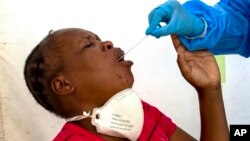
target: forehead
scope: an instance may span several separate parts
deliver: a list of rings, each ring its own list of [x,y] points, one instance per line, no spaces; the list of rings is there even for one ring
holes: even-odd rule
[[[99,39],[99,37],[94,33],[87,30],[76,28],[68,28],[70,29],[65,29],[59,30],[53,33],[52,36],[52,37],[54,41],[55,46],[54,47],[58,48],[60,50],[64,53],[68,50],[75,50],[75,49],[79,50],[79,47],[84,45],[85,44],[89,42],[89,40],[95,38],[95,39]]]
[[[97,37],[99,37],[96,34],[87,30],[76,28],[70,28],[68,29],[63,29],[56,32],[55,31],[55,36],[59,41],[63,40],[67,40],[67,38],[80,38],[84,39],[92,36]]]

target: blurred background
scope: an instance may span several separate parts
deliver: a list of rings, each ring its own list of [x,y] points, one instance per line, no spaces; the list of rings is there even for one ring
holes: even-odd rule
[[[92,31],[100,36],[102,40],[109,40],[113,42],[114,46],[119,47],[126,51],[145,36],[145,31],[148,25],[147,15],[152,9],[166,0],[107,0],[103,1],[97,0],[73,0],[69,1],[57,0],[0,0],[0,107],[0,141],[45,141],[52,140],[60,130],[65,121],[44,110],[40,105],[36,103],[26,87],[23,76],[23,67],[25,59],[30,52],[51,29],[57,29],[73,27],[81,28]],[[181,75],[176,62],[176,54],[169,36],[157,39],[153,37],[148,37],[136,48],[124,58],[133,60],[134,64],[132,68],[135,77],[134,90],[138,92],[141,98],[145,101],[156,107],[169,117],[179,126],[198,139],[200,132],[200,125],[198,101],[196,92],[193,87],[188,84]],[[250,58],[247,59],[237,55],[219,56],[221,72],[223,77],[223,94],[228,122],[228,124],[250,124],[250,64]],[[216,3],[216,0],[204,0],[205,3],[212,5]]]

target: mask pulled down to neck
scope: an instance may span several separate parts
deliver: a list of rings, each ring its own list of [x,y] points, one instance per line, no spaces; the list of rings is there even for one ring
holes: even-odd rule
[[[99,133],[116,137],[124,138],[128,138],[130,140],[134,141],[138,139],[143,127],[144,117],[142,104],[140,99],[137,95],[132,89],[129,88],[119,92],[110,98],[102,107],[96,108],[93,109],[92,114],[83,111],[83,115],[76,116],[71,118],[67,119],[68,122],[73,121],[81,120],[90,117],[91,119],[91,124],[95,126],[98,133]]]

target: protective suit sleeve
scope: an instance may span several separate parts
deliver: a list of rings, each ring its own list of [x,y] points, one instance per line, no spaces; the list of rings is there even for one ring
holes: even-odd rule
[[[250,8],[250,0],[244,0],[240,1],[234,0],[222,0],[212,7],[207,5],[200,1],[189,1],[183,4],[184,8],[191,13],[204,18],[207,24],[207,35],[203,38],[189,39],[183,36],[179,36],[182,43],[186,46],[188,50],[192,51],[204,49],[207,49],[215,55],[220,54],[240,54],[241,56],[248,57],[250,56],[250,36],[249,38],[250,30],[250,26],[249,28],[250,23],[249,18]]]

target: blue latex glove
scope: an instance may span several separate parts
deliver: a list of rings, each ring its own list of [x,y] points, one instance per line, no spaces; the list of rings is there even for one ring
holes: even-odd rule
[[[170,0],[153,9],[150,13],[148,18],[149,22],[149,26],[147,30],[146,29],[146,34],[154,36],[158,38],[162,36],[165,36],[170,34],[174,34],[186,36],[190,37],[190,38],[198,36],[202,34],[204,30],[205,26],[204,21],[200,18],[194,15],[189,13],[184,9],[180,3],[174,0]],[[160,24],[161,22],[165,22],[166,26],[161,27]]]

